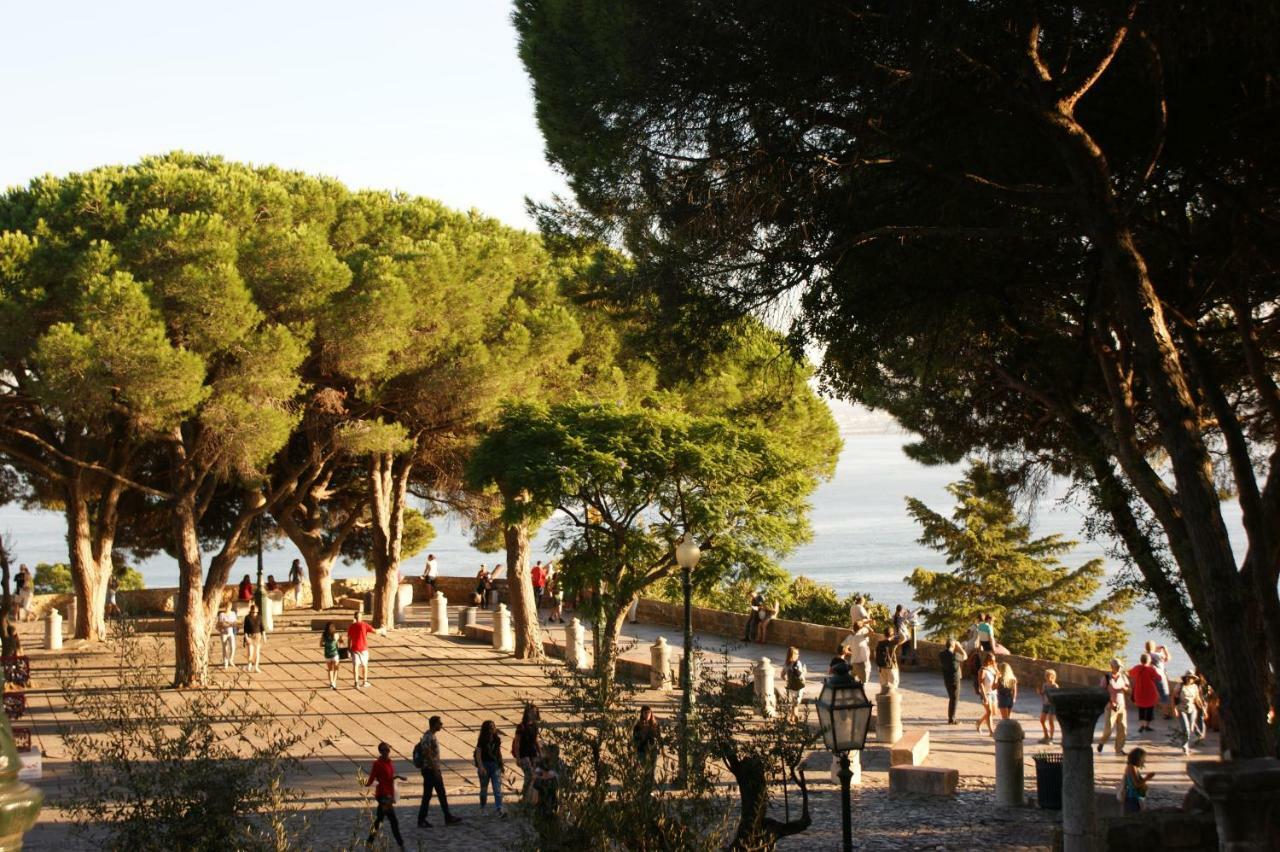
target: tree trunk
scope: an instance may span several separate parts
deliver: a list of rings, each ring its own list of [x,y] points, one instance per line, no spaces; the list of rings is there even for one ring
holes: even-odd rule
[[[95,557],[94,539],[89,509],[83,491],[80,475],[76,473],[68,477],[65,488],[64,509],[67,525],[67,540],[70,568],[77,607],[76,621],[73,626],[75,638],[98,642],[106,637],[105,608],[107,589],[111,574],[111,558],[108,550],[104,562]]]
[[[600,610],[604,620],[595,659],[596,675],[600,680],[603,694],[607,694],[616,678],[619,641],[623,631],[629,606],[629,601],[619,608],[611,609],[602,603]]]
[[[395,458],[390,452],[371,455],[370,469],[373,546],[371,555],[375,573],[374,605],[372,623],[376,629],[394,629],[395,598],[399,582],[399,567],[407,486],[413,463],[406,457]]]
[[[205,619],[205,610],[202,592],[202,569],[196,522],[194,493],[184,492],[174,497],[173,518],[175,545],[179,567],[179,590],[175,610],[175,687],[199,686],[204,683],[209,639]]]
[[[248,550],[254,523],[262,512],[264,500],[259,492],[247,492],[245,498],[247,502],[241,509],[220,551],[213,557],[203,584],[202,597],[205,608],[205,618],[212,622],[221,606],[225,589],[235,562]]]
[[[312,608],[317,611],[332,608],[334,604],[331,573],[336,556],[327,554],[321,555],[314,558],[307,557],[304,552],[304,559],[307,565],[312,595]]]
[[[521,659],[541,660],[543,656],[543,651],[538,614],[529,563],[530,544],[527,524],[504,524],[504,537],[508,580],[514,636],[514,657]]]
[[[767,817],[769,798],[766,764],[762,758],[753,755],[742,759],[733,759],[727,763],[738,785],[741,804],[740,819],[734,838],[728,848],[732,852],[742,852],[774,849],[779,838],[802,832],[811,825],[807,788],[803,776],[792,773],[802,797],[802,812],[799,819],[783,822]]]

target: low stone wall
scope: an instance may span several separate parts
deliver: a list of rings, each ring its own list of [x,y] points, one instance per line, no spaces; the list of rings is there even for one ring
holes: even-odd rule
[[[849,629],[774,618],[768,625],[766,638],[769,643],[789,645],[805,650],[834,653],[845,637],[849,635]],[[1009,654],[999,656],[999,661],[1009,663],[1018,679],[1028,686],[1037,686],[1042,682],[1044,670],[1052,668],[1056,671],[1059,683],[1064,686],[1097,686],[1105,672],[1101,669]],[[733,642],[741,642],[746,630],[747,615],[700,607],[693,607],[692,613],[694,631],[722,636]],[[643,622],[683,629],[683,605],[642,597],[637,606],[637,618]],[[939,654],[944,649],[942,643],[923,640],[917,642],[918,665],[904,667],[910,669],[939,670]]]

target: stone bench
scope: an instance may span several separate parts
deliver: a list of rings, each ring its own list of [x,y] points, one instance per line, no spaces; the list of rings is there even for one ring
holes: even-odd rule
[[[349,613],[344,614],[319,618],[312,618],[310,621],[310,629],[313,631],[323,631],[328,623],[333,623],[335,630],[345,631],[354,620],[354,615]]]
[[[364,599],[348,596],[340,599],[336,602],[336,606],[345,609],[352,609],[363,610],[364,606]]]
[[[902,765],[917,766],[923,764],[929,753],[930,747],[929,734],[927,730],[905,732],[901,738],[891,745],[890,752],[890,766],[896,766]]]
[[[951,797],[955,794],[959,781],[959,771],[951,768],[901,765],[889,767],[889,790],[891,795],[908,794]]]

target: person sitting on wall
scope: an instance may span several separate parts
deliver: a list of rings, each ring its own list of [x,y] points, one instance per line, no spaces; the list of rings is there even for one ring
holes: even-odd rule
[[[743,639],[746,642],[750,642],[755,641],[758,634],[758,625],[760,620],[762,607],[765,605],[766,601],[763,589],[753,593],[750,603],[750,609]]]

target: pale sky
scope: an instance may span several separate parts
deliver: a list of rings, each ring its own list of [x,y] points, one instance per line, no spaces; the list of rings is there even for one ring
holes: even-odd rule
[[[354,188],[395,189],[435,198],[458,209],[476,208],[514,226],[532,227],[524,211],[524,196],[545,201],[565,186],[544,160],[527,78],[517,56],[508,0],[337,3],[330,0],[193,3],[126,0],[79,2],[0,0],[0,79],[5,80],[0,127],[0,187],[18,186],[43,173],[63,174],[179,149],[333,176]]]

